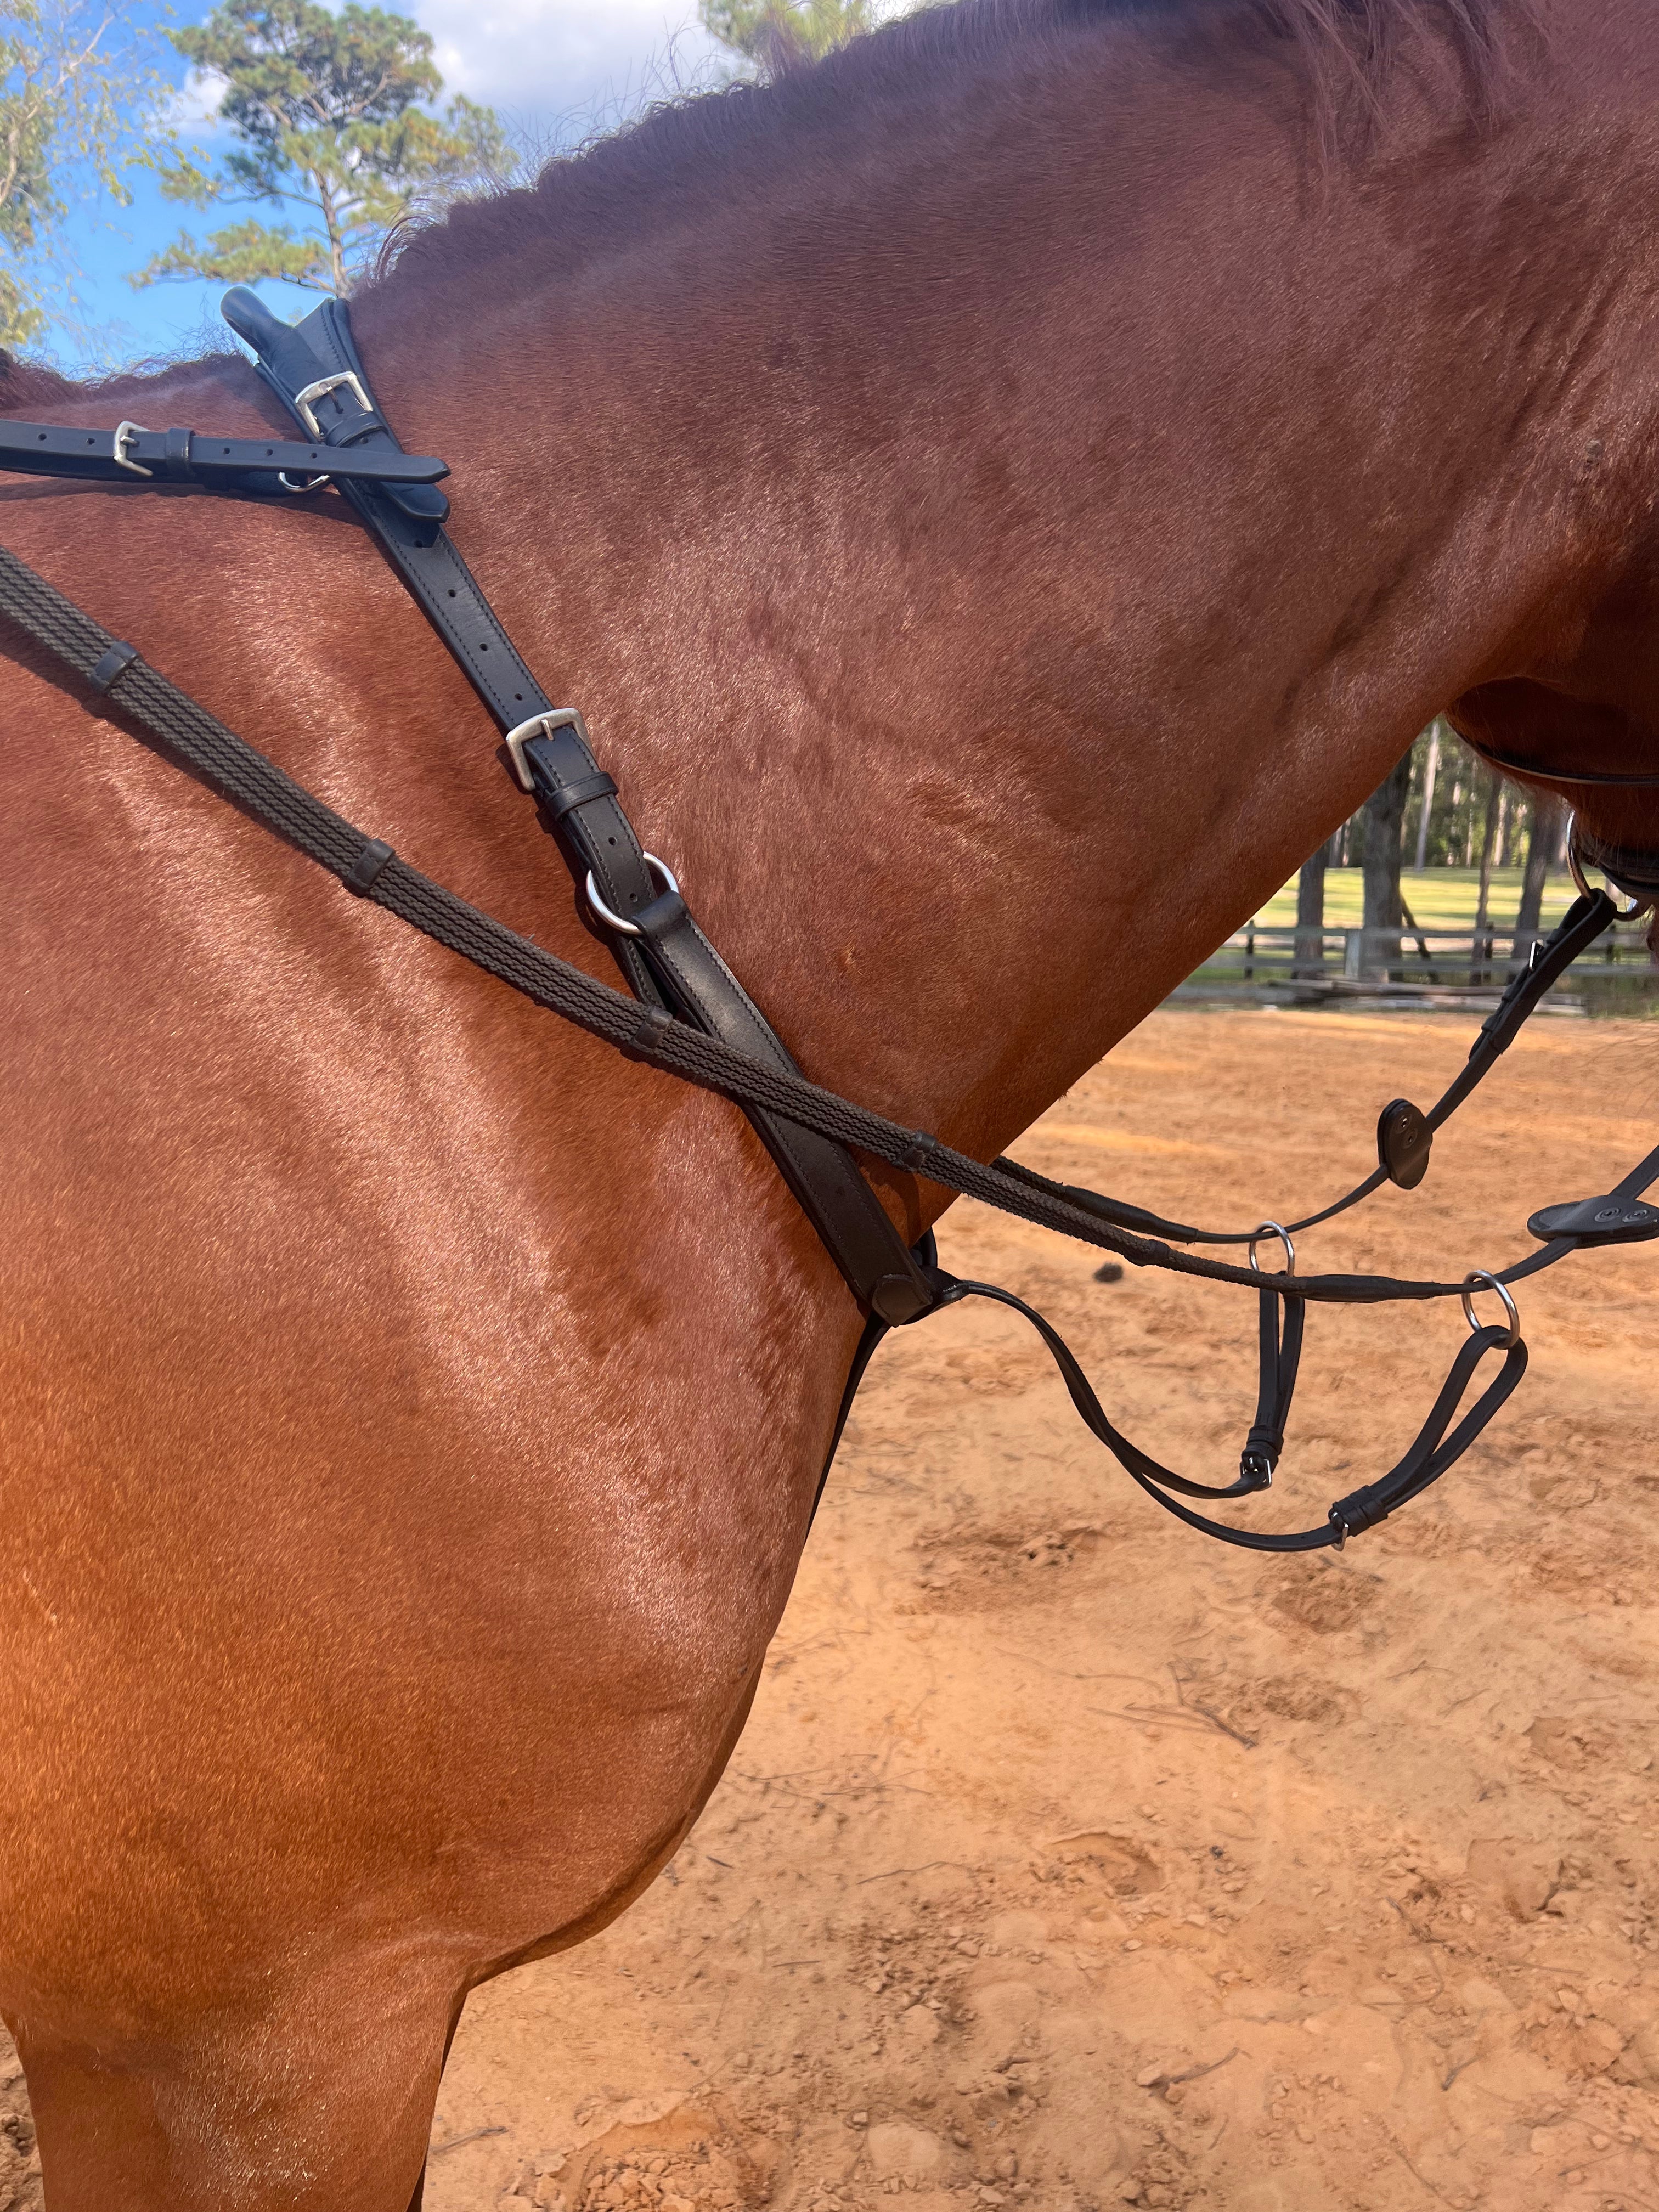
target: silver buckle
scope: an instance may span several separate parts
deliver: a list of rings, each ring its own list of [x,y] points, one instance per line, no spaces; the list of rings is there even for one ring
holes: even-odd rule
[[[320,379],[310,384],[295,395],[292,404],[312,438],[320,442],[326,442],[313,410],[313,403],[331,392],[343,388],[349,389],[365,413],[374,412],[374,407],[356,372],[347,371]]]
[[[127,459],[125,449],[131,439],[137,434],[150,434],[147,427],[129,420],[125,420],[118,424],[112,434],[112,458],[117,466],[140,477],[149,478],[153,474],[152,469]]]
[[[526,744],[535,737],[550,735],[556,728],[573,727],[586,746],[589,738],[582,716],[576,709],[556,709],[528,719],[507,733],[504,741],[509,753],[517,778],[526,793],[534,793],[534,782],[525,753]]]

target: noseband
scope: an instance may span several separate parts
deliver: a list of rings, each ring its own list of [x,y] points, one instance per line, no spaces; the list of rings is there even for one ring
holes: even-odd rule
[[[1578,1250],[1659,1237],[1659,1209],[1643,1198],[1659,1176],[1658,1147],[1607,1194],[1541,1208],[1526,1224],[1539,1248],[1504,1267],[1444,1280],[1298,1273],[1295,1238],[1357,1206],[1387,1182],[1412,1190],[1428,1172],[1434,1135],[1491,1072],[1548,989],[1620,915],[1583,872],[1597,866],[1643,910],[1659,899],[1659,855],[1626,852],[1573,833],[1569,844],[1580,896],[1505,989],[1453,1083],[1428,1111],[1397,1098],[1379,1118],[1376,1169],[1341,1198],[1297,1222],[1206,1231],[1041,1175],[1005,1158],[988,1164],[804,1079],[763,1014],[698,927],[669,864],[642,849],[579,714],[543,694],[444,528],[443,461],[404,454],[374,398],[343,301],[329,299],[296,327],[277,322],[251,292],[227,295],[226,318],[255,352],[259,374],[306,432],[306,441],[234,440],[123,422],[112,432],[0,422],[0,469],[130,485],[137,477],[268,502],[333,486],[364,521],[499,725],[514,780],[538,804],[629,988],[626,995],[552,955],[433,882],[287,775],[2,547],[0,613],[224,797],[364,898],[621,1053],[730,1099],[744,1109],[866,1316],[823,1469],[825,1476],[865,1368],[884,1333],[973,1296],[1010,1306],[1039,1331],[1086,1426],[1147,1495],[1187,1525],[1229,1544],[1273,1553],[1340,1547],[1437,1482],[1480,1435],[1520,1382],[1528,1360],[1512,1286]],[[1004,1288],[956,1278],[939,1267],[931,1234],[908,1249],[856,1164],[859,1152],[1141,1266],[1249,1289],[1258,1301],[1259,1400],[1233,1483],[1206,1486],[1165,1468],[1113,1427],[1075,1357],[1046,1320]],[[1332,1506],[1317,1528],[1275,1534],[1224,1523],[1181,1501],[1236,1501],[1271,1486],[1284,1448],[1310,1304],[1435,1302],[1458,1299],[1470,1330],[1419,1434],[1393,1468]],[[1659,787],[1659,777],[1555,774],[1491,755],[1496,764],[1544,782]],[[1503,1322],[1481,1324],[1473,1300],[1491,1292],[1502,1302]],[[1207,1256],[1195,1247],[1246,1248],[1248,1266]],[[1466,1413],[1462,1402],[1490,1357],[1498,1364]],[[1257,1257],[1269,1238],[1280,1247],[1283,1266],[1267,1273]]]

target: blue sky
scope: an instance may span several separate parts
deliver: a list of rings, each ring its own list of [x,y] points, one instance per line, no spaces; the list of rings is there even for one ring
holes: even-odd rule
[[[447,88],[495,106],[514,134],[550,152],[617,121],[651,97],[708,77],[717,66],[717,51],[696,21],[696,0],[411,0],[400,3],[432,35]],[[241,214],[203,216],[166,201],[140,173],[132,208],[78,210],[67,227],[65,243],[79,271],[82,313],[98,335],[91,348],[58,333],[53,345],[64,367],[73,371],[96,356],[193,354],[210,343],[222,287],[191,282],[133,289],[125,280],[185,224],[201,229]],[[309,297],[286,285],[263,287],[278,311],[296,312]],[[174,20],[198,21],[209,12],[210,0],[179,0]]]

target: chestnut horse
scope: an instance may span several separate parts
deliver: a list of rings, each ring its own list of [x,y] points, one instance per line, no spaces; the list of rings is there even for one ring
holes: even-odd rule
[[[689,104],[416,237],[353,307],[375,386],[408,445],[452,462],[455,535],[542,680],[583,709],[632,816],[807,1073],[986,1157],[1012,1138],[1273,890],[1449,702],[1506,751],[1570,768],[1654,765],[1659,714],[1658,27],[1647,0],[969,1],[875,34],[815,70]],[[606,1923],[672,1855],[723,1768],[791,1584],[860,1315],[739,1113],[599,1047],[336,887],[5,640],[4,1317],[0,2004],[27,2066],[52,2212],[403,2212],[418,2183],[446,2040],[470,1987]],[[170,492],[11,483],[3,539],[228,722],[429,873],[608,980],[615,973],[459,672],[332,493],[276,509]],[[246,363],[227,355],[94,391],[14,367],[3,397],[19,416],[284,428]],[[1584,790],[1593,830],[1655,843],[1650,800]],[[878,1186],[913,1236],[940,1195],[891,1175]]]

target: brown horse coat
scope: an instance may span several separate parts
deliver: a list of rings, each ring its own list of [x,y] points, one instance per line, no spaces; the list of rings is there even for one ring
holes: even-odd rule
[[[808,1073],[985,1155],[1011,1139],[1274,888],[1450,700],[1518,752],[1618,767],[1654,757],[1657,29],[1638,0],[1551,0],[1534,33],[1508,0],[1368,0],[1386,56],[1299,43],[1260,10],[1194,4],[1129,21],[1111,7],[969,0],[769,90],[696,103],[415,240],[353,307],[361,345],[404,442],[453,462],[455,535],[542,680],[583,708],[637,825]],[[15,650],[5,668],[0,1562],[7,1688],[0,1794],[0,2005],[26,2058],[54,2212],[401,2212],[418,2175],[446,2036],[469,1985],[601,1924],[672,1853],[723,1765],[787,1593],[859,1316],[738,1114],[598,1048],[333,886]],[[16,483],[0,493],[4,541],[289,770],[433,875],[607,979],[613,972],[459,673],[331,495],[276,512],[170,492]],[[15,370],[10,412],[251,430],[279,419],[239,358],[88,392]],[[1593,823],[1639,838],[1641,801],[1603,796]],[[913,1234],[935,1198],[896,1176],[883,1185]]]

